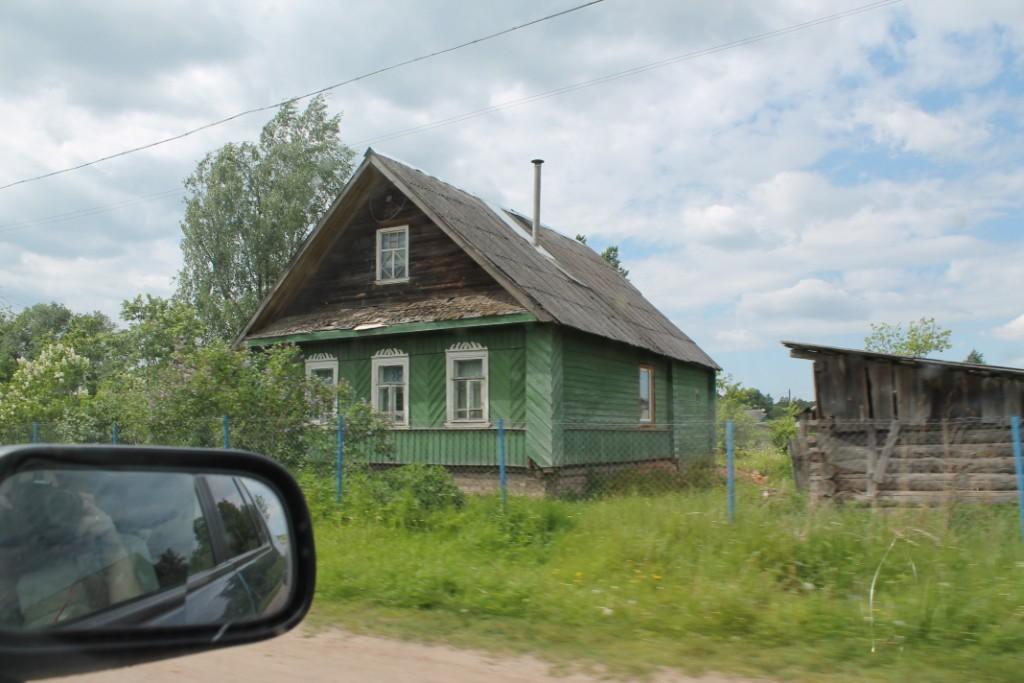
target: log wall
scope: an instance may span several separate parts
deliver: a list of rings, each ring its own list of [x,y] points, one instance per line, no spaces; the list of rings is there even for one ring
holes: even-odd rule
[[[850,501],[883,505],[918,504],[940,504],[957,501],[1011,503],[1017,500],[1017,486],[1009,420],[945,420],[924,422],[890,421],[842,421],[805,419],[800,422],[799,436],[790,442],[796,482],[816,500]]]

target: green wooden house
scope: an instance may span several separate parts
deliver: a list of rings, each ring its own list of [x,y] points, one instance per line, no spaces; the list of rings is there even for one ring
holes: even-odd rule
[[[506,425],[508,466],[548,472],[561,468],[644,461],[667,461],[707,454],[712,446],[716,363],[588,246],[540,225],[515,212],[506,211],[416,169],[370,150],[339,197],[299,250],[288,269],[238,337],[238,343],[253,347],[284,343],[297,343],[305,354],[307,372],[331,382],[343,380],[393,422],[398,461],[475,467],[496,465],[496,421]]]

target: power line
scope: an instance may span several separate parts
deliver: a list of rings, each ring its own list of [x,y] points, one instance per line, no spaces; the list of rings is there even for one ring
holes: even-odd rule
[[[740,47],[825,24],[899,3],[904,0],[880,0],[875,2],[833,14],[703,49],[668,58],[622,71],[523,97],[505,101],[479,109],[351,143],[355,147],[386,141],[450,125],[505,109],[530,103],[613,81],[637,75],[659,68]]]
[[[904,0],[881,0],[872,3],[771,31],[761,33],[711,47],[683,54],[603,76],[497,104],[408,128],[364,139],[350,144],[355,147],[391,140],[457,123],[490,113],[625,78],[663,67],[755,43],[885,7],[900,3]],[[167,190],[160,193],[115,205],[80,210],[20,223],[0,225],[0,232],[6,232],[42,224],[77,218],[113,210],[127,204],[152,200],[175,193],[183,193],[183,190]]]
[[[69,221],[109,212],[132,205],[170,197],[183,195],[185,191],[181,188],[174,188],[110,204],[78,209],[37,219],[4,224],[0,224],[0,234],[21,230],[37,226]]]
[[[487,41],[513,32],[599,4],[605,0],[590,0],[584,3],[453,46],[399,62],[299,95],[268,105],[251,108],[221,119],[190,129],[184,132],[146,144],[128,149],[73,166],[60,169],[36,176],[20,179],[0,186],[1,190],[78,170],[107,161],[156,147],[232,121],[252,114],[274,109],[339,88],[346,85],[415,63],[453,52],[460,49]]]

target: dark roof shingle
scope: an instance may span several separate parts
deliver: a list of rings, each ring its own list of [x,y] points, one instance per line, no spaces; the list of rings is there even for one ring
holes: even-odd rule
[[[371,151],[367,154],[444,224],[441,228],[451,231],[475,252],[475,256],[490,263],[535,304],[560,324],[688,362],[716,369],[720,368],[703,350],[659,311],[627,280],[590,248],[543,226],[538,237],[539,249],[529,239],[527,218],[513,212],[504,217],[478,197],[395,160]]]

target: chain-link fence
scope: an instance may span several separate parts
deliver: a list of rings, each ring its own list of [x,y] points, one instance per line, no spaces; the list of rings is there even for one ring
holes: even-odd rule
[[[582,498],[627,494],[652,495],[725,484],[726,478],[725,425],[708,420],[658,424],[588,423],[506,424],[504,420],[471,428],[380,428],[380,422],[343,416],[310,423],[291,419],[248,419],[222,415],[180,419],[166,425],[155,422],[128,424],[78,424],[38,422],[4,429],[6,442],[67,443],[93,443],[237,448],[266,454],[289,467],[295,474],[316,479],[320,488],[333,487],[339,500],[344,494],[345,481],[355,475],[389,472],[407,465],[443,466],[463,492]],[[763,429],[737,428],[734,441],[742,455],[755,449],[771,449]],[[777,462],[786,457],[781,451],[774,451]]]
[[[1024,488],[1020,459],[1020,437],[1014,434],[1014,418],[965,418],[924,421],[891,420],[875,421],[804,420],[790,446],[798,485],[808,490],[814,499],[850,500],[875,504],[940,504],[951,502],[1015,503]]]

